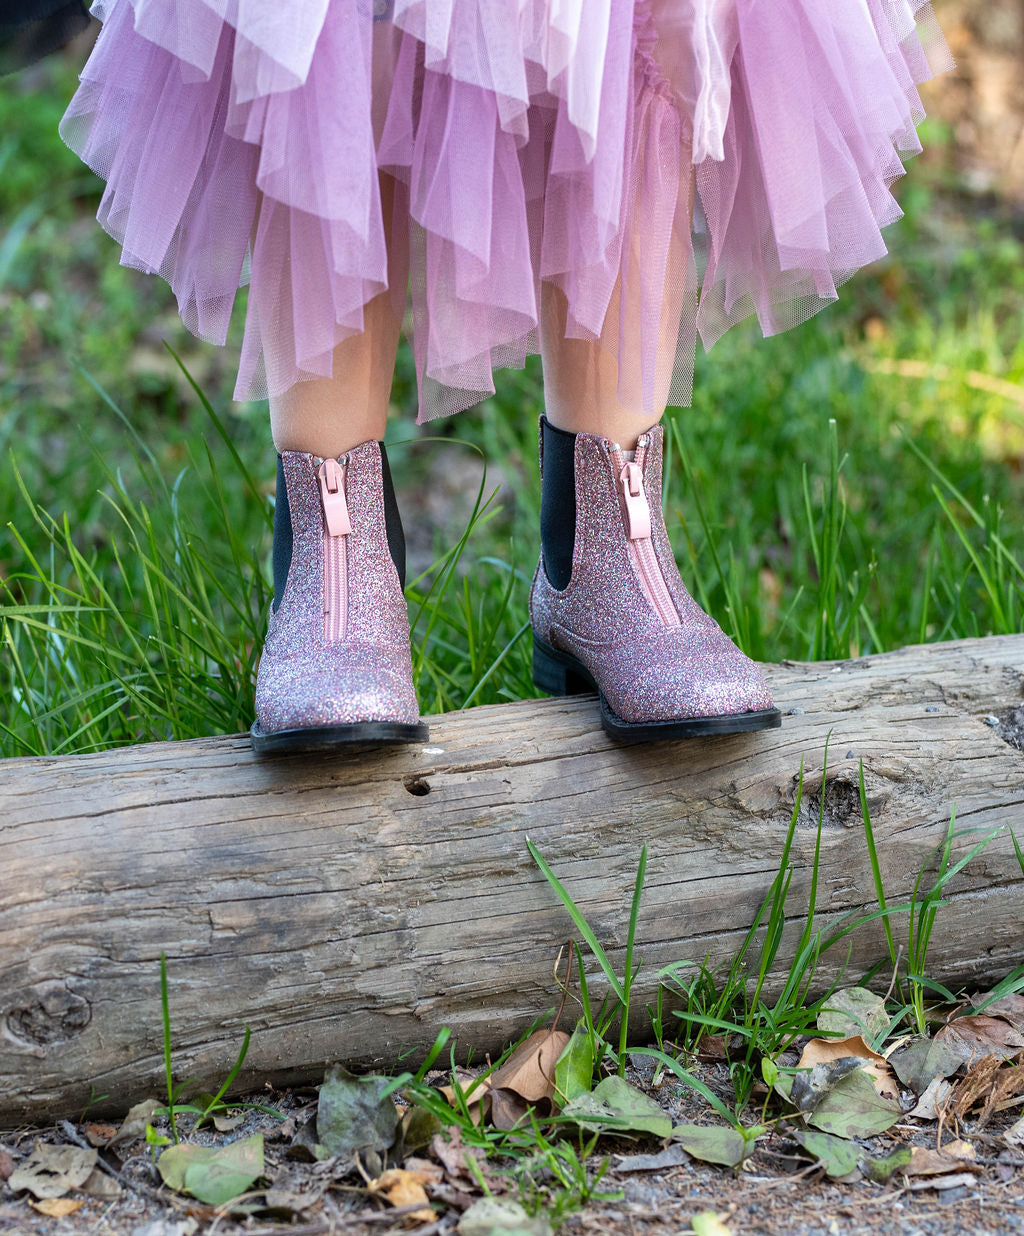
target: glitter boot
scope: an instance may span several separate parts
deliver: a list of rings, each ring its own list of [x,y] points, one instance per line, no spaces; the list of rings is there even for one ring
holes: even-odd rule
[[[275,519],[275,600],[258,672],[252,745],[259,754],[296,753],[344,747],[427,740],[428,727],[420,722],[412,678],[408,616],[400,577],[404,570],[404,545],[382,446],[369,440],[336,459],[323,459],[301,452],[285,452],[280,456],[278,513]]]
[[[658,425],[640,437],[633,459],[607,438],[585,433],[576,434],[571,469],[562,483],[575,494],[575,511],[566,500],[567,516],[576,518],[570,577],[550,579],[543,550],[531,588],[530,613],[534,637],[533,681],[544,691],[557,696],[597,690],[604,730],[616,739],[636,742],[779,727],[781,720],[759,667],[741,652],[689,594],[678,573],[663,520],[661,501],[663,431]],[[553,429],[541,418],[541,468]],[[558,523],[548,510],[545,524]]]

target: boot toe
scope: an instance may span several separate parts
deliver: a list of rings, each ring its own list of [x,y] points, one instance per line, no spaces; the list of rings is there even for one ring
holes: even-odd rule
[[[419,721],[418,707],[411,679],[411,668],[398,650],[370,645],[344,645],[282,658],[265,658],[260,667],[256,697],[257,721],[266,734],[284,730],[348,725],[369,721],[415,723]]]

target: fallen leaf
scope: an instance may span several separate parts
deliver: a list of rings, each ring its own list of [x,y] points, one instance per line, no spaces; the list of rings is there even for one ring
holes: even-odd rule
[[[241,1125],[245,1118],[245,1113],[241,1113],[232,1117],[228,1117],[217,1115],[213,1116],[213,1122],[215,1127],[218,1132],[224,1133],[233,1131]]]
[[[72,1189],[77,1189],[87,1180],[96,1164],[98,1154],[97,1150],[65,1145],[56,1146],[38,1142],[27,1160],[9,1176],[8,1185],[12,1191],[29,1190],[37,1199],[49,1199],[60,1198]]]
[[[327,1074],[319,1092],[316,1121],[316,1140],[332,1154],[349,1158],[358,1151],[372,1150],[383,1151],[390,1149],[396,1138],[398,1117],[393,1098],[384,1093],[391,1085],[391,1079],[377,1076],[357,1076],[336,1065]]]
[[[555,1112],[556,1069],[558,1061],[571,1039],[566,1032],[543,1028],[534,1032],[512,1052],[506,1061],[485,1079],[487,1092],[482,1098],[482,1108],[496,1128],[510,1130],[525,1119],[529,1110],[534,1109],[542,1118]]]
[[[935,1079],[952,1076],[962,1067],[963,1061],[959,1053],[942,1043],[923,1037],[916,1037],[887,1053],[886,1059],[901,1082],[921,1096]]]
[[[1003,1138],[1009,1145],[1017,1147],[1024,1147],[1024,1116],[1004,1132]]]
[[[7,1150],[0,1148],[0,1182],[6,1181],[15,1169],[14,1160]]]
[[[433,1222],[436,1216],[424,1187],[440,1177],[440,1169],[429,1171],[415,1171],[404,1168],[394,1168],[386,1171],[379,1177],[369,1182],[369,1190],[382,1195],[398,1209],[415,1205],[421,1208],[403,1216],[403,1220],[412,1224]]]
[[[971,1170],[980,1173],[983,1169],[981,1165],[971,1162],[975,1157],[975,1148],[966,1143],[961,1142],[949,1144],[941,1149],[916,1146],[912,1147],[910,1161],[903,1173],[908,1176],[924,1176],[943,1175],[964,1170],[965,1164],[969,1165]]]
[[[951,1175],[913,1180],[908,1182],[908,1187],[913,1190],[919,1190],[929,1188],[937,1190],[944,1190],[961,1187],[968,1187],[975,1184],[975,1176],[970,1173],[959,1173]]]
[[[812,1068],[818,1064],[829,1064],[849,1057],[865,1061],[862,1071],[870,1077],[878,1093],[884,1097],[895,1100],[899,1098],[899,1088],[891,1070],[883,1057],[869,1047],[862,1036],[858,1034],[842,1040],[811,1039],[805,1046],[798,1065],[802,1069]]]
[[[97,1167],[92,1171],[87,1179],[80,1187],[80,1191],[91,1197],[101,1200],[112,1200],[120,1196],[123,1191],[117,1180]]]
[[[84,1126],[83,1132],[90,1145],[96,1147],[104,1146],[114,1138],[118,1131],[117,1126],[101,1123],[89,1123]]]
[[[890,1021],[883,998],[862,987],[853,987],[834,992],[828,999],[827,1006],[820,1011],[817,1020],[817,1028],[823,1033],[835,1034],[847,1038],[857,1035],[874,1040],[889,1027]]]
[[[566,1046],[558,1058],[555,1068],[555,1088],[558,1101],[564,1104],[591,1090],[593,1078],[594,1060],[593,1044],[591,1038],[584,1025],[580,1024],[575,1029]]]
[[[728,1035],[713,1035],[707,1034],[701,1036],[697,1043],[696,1052],[698,1061],[716,1063],[722,1061],[728,1061]]]
[[[604,1078],[590,1093],[582,1094],[564,1107],[563,1114],[582,1126],[605,1132],[639,1132],[662,1138],[668,1137],[672,1132],[672,1122],[663,1109],[653,1100],[623,1079],[614,1075]]]
[[[882,1184],[887,1183],[896,1172],[904,1170],[911,1160],[911,1147],[901,1147],[887,1155],[878,1157],[870,1156],[862,1156],[860,1166],[866,1176],[874,1182]]]
[[[987,1005],[982,1011],[985,1015],[1001,1017],[1024,1034],[1024,994],[1017,992],[1000,998]],[[992,991],[974,994],[971,998],[972,1005],[976,1008],[991,999]]]
[[[706,1211],[694,1215],[691,1220],[691,1227],[696,1236],[732,1236],[731,1230],[724,1221],[722,1215],[716,1212]]]
[[[38,1212],[49,1217],[61,1218],[70,1215],[86,1204],[83,1200],[77,1200],[64,1197],[48,1198],[38,1201],[29,1200],[28,1205]]]
[[[1024,1035],[1002,1018],[981,1014],[963,1016],[949,1022],[936,1033],[934,1041],[942,1043],[959,1056],[963,1063],[970,1064],[986,1056],[1011,1057],[1024,1049]]]
[[[154,1114],[161,1105],[156,1099],[147,1099],[130,1108],[117,1132],[110,1139],[109,1146],[130,1144],[138,1140],[145,1140],[146,1128],[152,1121]]]
[[[802,1130],[793,1133],[794,1140],[822,1165],[827,1175],[834,1178],[846,1177],[858,1169],[859,1148],[848,1140],[826,1133],[813,1130]]]
[[[923,1120],[934,1120],[938,1119],[940,1111],[946,1103],[953,1088],[953,1084],[940,1076],[936,1076],[921,1095],[917,1105],[907,1114],[912,1117]]]
[[[740,1166],[753,1148],[754,1139],[746,1140],[738,1130],[724,1126],[681,1124],[671,1129],[673,1141],[680,1143],[690,1155],[702,1161],[733,1167]]]
[[[873,1082],[863,1069],[858,1069],[844,1077],[824,1096],[807,1117],[808,1123],[823,1131],[847,1138],[867,1137],[883,1132],[902,1117],[902,1109],[898,1102],[885,1098],[878,1093]]]
[[[183,1143],[167,1147],[161,1154],[157,1164],[161,1177],[170,1188],[180,1192],[186,1192],[209,1205],[223,1205],[249,1190],[264,1171],[263,1139],[261,1133],[222,1146],[214,1147]]]
[[[467,1147],[462,1144],[461,1130],[456,1126],[452,1126],[446,1132],[438,1133],[432,1140],[430,1148],[432,1153],[444,1167],[451,1178],[457,1182],[471,1182],[473,1188],[477,1188],[477,1176],[483,1172],[485,1153],[481,1147]],[[471,1159],[474,1167],[468,1166]]]
[[[848,1075],[861,1069],[862,1061],[853,1057],[846,1057],[828,1064],[820,1063],[808,1071],[796,1073],[781,1073],[773,1084],[773,1089],[783,1097],[802,1115],[807,1115]]]
[[[331,1183],[331,1177],[322,1173],[311,1172],[306,1166],[298,1167],[288,1164],[278,1170],[264,1196],[267,1208],[285,1212],[290,1215],[300,1215],[321,1200]]]
[[[689,1160],[687,1153],[681,1144],[672,1144],[664,1150],[651,1154],[615,1155],[611,1171],[616,1174],[625,1174],[648,1171],[659,1171],[672,1167],[685,1165]]]
[[[399,1127],[401,1146],[403,1156],[415,1151],[424,1149],[429,1146],[432,1140],[440,1131],[442,1126],[438,1118],[425,1108],[413,1103],[402,1116]]]
[[[541,1213],[531,1217],[519,1203],[506,1199],[485,1198],[473,1203],[462,1215],[456,1229],[460,1236],[553,1236],[551,1224]]]

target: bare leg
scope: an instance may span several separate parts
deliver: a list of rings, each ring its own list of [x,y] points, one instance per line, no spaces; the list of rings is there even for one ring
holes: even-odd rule
[[[384,437],[401,323],[390,289],[378,295],[364,307],[364,332],[341,342],[334,351],[334,377],[300,382],[269,403],[273,441],[278,451],[300,451],[333,458],[364,442]],[[392,288],[405,286],[404,256],[401,244],[394,244],[392,230],[394,182],[389,176],[381,176],[381,196],[389,256],[389,280]]]

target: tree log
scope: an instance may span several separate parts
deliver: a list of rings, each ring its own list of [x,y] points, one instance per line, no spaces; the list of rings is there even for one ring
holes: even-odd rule
[[[876,902],[857,789],[861,760],[889,903],[903,902],[950,824],[979,831],[955,841],[957,855],[993,829],[1001,831],[948,887],[950,903],[938,912],[928,973],[955,987],[999,978],[1022,961],[1023,881],[1007,824],[1024,839],[1024,635],[914,647],[852,661],[768,666],[784,727],[756,734],[622,748],[604,738],[592,696],[483,707],[432,718],[430,743],[339,758],[255,759],[244,736],[152,744],[89,755],[7,760],[0,795],[0,1123],[75,1113],[94,1096],[109,1096],[94,1111],[117,1109],[157,1090],[163,1071],[159,957],[167,954],[175,1075],[220,1083],[250,1025],[252,1041],[240,1085],[315,1079],[329,1060],[388,1069],[423,1055],[443,1025],[452,1028],[462,1051],[494,1052],[557,1002],[554,958],[574,929],[525,847],[528,835],[568,887],[617,967],[622,965],[631,889],[643,841],[650,851],[637,942],[644,963],[633,1004],[642,1029],[660,968],[672,962],[729,959],[735,954],[775,875],[803,769],[803,795],[793,846],[787,932],[775,971],[784,973],[807,913],[819,804],[823,803],[817,910],[824,925]],[[851,982],[888,955],[877,919],[821,958],[816,990],[843,974]],[[906,915],[892,919],[896,939],[906,938]],[[588,972],[600,1000],[601,975],[588,957]]]

